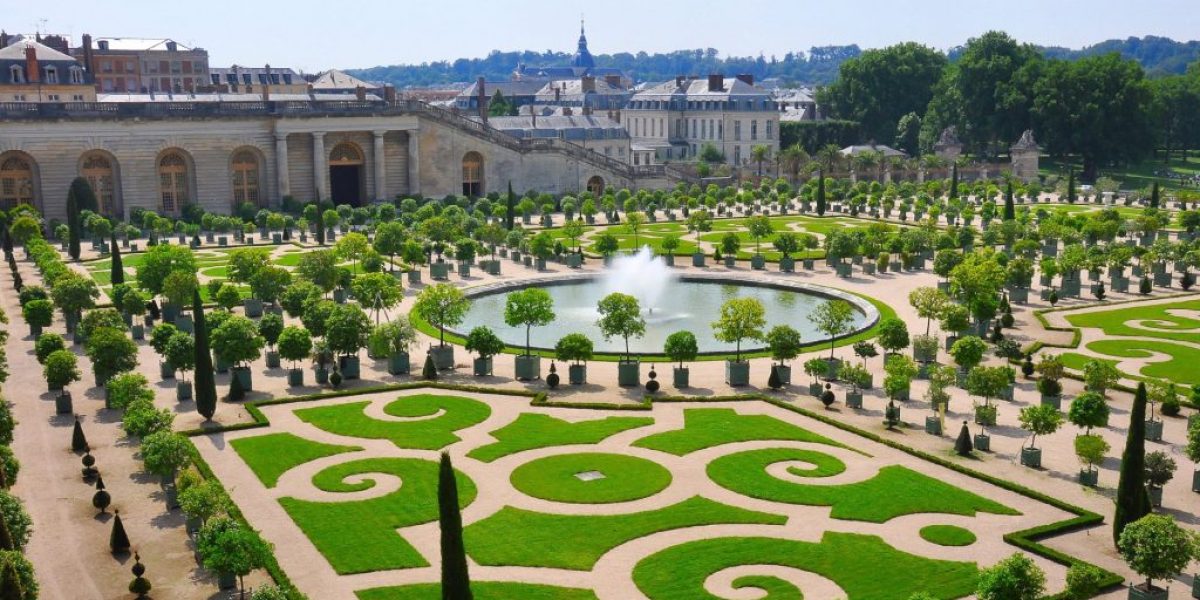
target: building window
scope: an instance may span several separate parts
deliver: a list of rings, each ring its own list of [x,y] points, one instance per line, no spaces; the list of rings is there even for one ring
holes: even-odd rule
[[[70,79],[72,84],[81,84],[84,82],[83,75],[83,71],[78,67],[70,67]]]
[[[76,102],[83,102],[84,100],[84,96],[80,94],[75,94],[77,95],[73,95],[73,101]]]
[[[178,214],[181,207],[189,202],[189,177],[187,163],[183,156],[177,152],[169,152],[159,160],[158,171],[160,179],[160,211],[165,214],[174,215]]]
[[[24,71],[22,67],[18,65],[12,65],[10,68],[10,83],[25,83]]]
[[[52,102],[56,102],[60,101],[60,96],[57,94],[48,94],[48,101]]]
[[[20,204],[34,204],[34,196],[33,173],[30,161],[20,156],[12,156],[0,162],[0,205],[5,210],[9,210]]]
[[[463,195],[469,197],[480,197],[483,193],[483,169],[484,165],[483,158],[478,152],[468,152],[464,157],[462,161],[462,185]]]
[[[734,165],[736,166],[741,164],[741,146],[734,146]]]
[[[765,122],[765,129],[766,139],[770,140],[773,139],[773,123],[770,119]]]
[[[51,84],[55,84],[59,83],[58,76],[58,71],[56,67],[52,66],[47,66],[45,69],[46,83]]]
[[[757,120],[751,120],[751,140],[758,140],[758,124]]]
[[[741,124],[740,120],[735,120],[733,124],[734,124],[734,141],[741,141]]]
[[[100,61],[100,68],[101,72],[108,73],[113,73],[113,65],[111,61],[107,60]]]
[[[587,183],[587,190],[595,197],[599,197],[603,196],[605,187],[604,180],[599,176],[592,176]]]
[[[633,155],[633,163],[636,167],[640,165],[640,153],[635,152]]]
[[[234,154],[232,161],[232,175],[233,195],[235,207],[247,202],[256,205],[261,206],[260,200],[261,196],[259,187],[260,175],[259,163],[255,154],[249,150],[241,150]]]
[[[104,215],[111,215],[115,207],[114,203],[115,185],[114,171],[111,161],[101,153],[93,153],[86,156],[83,162],[81,176],[87,180],[97,200],[97,212]]]

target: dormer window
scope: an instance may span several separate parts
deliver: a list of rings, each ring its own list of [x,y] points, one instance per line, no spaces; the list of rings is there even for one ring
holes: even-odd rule
[[[70,67],[70,78],[72,84],[80,84],[84,83],[83,70],[79,67]]]
[[[47,66],[45,70],[46,83],[53,84],[59,83],[58,76],[58,71],[56,67],[52,66]]]
[[[17,64],[10,67],[10,82],[18,84],[25,83],[25,77],[23,68]]]

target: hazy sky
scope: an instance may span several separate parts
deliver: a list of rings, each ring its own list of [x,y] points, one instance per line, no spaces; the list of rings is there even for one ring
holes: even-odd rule
[[[324,0],[207,0],[167,3],[157,0],[123,0],[107,3],[61,0],[49,3],[15,0],[5,3],[2,26],[9,32],[41,31],[79,35],[171,38],[208,49],[212,66],[273,64],[311,71],[332,67],[360,67],[484,56],[493,49],[574,50],[580,13],[586,13],[590,48],[595,54],[644,50],[649,52],[713,47],[725,55],[778,55],[819,45],[856,43],[864,47],[878,47],[901,41],[918,41],[944,50],[990,29],[1003,29],[1024,42],[1077,47],[1110,38],[1156,35],[1182,40],[1200,38],[1199,0],[830,0],[609,0],[605,1],[461,0],[409,1],[362,0],[335,2]]]

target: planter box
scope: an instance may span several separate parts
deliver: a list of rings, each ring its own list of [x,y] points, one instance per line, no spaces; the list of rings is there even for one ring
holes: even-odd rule
[[[1145,423],[1145,438],[1150,441],[1158,442],[1162,442],[1163,426],[1163,422],[1160,420],[1147,420]]]
[[[865,275],[874,275],[877,269],[876,264],[868,262],[862,265],[862,269]]]
[[[761,270],[765,269],[766,263],[765,257],[761,255],[757,254],[751,257],[751,266],[753,270]]]
[[[570,268],[580,268],[582,264],[582,255],[575,253],[571,253],[566,256],[566,265]]]
[[[145,337],[145,328],[142,324],[131,325],[131,338],[134,340],[143,340]]]
[[[445,280],[448,278],[449,266],[447,263],[439,263],[430,263],[430,275],[432,280]]]
[[[471,267],[469,263],[465,262],[460,262],[457,269],[459,277],[465,278],[469,277],[471,272]]]
[[[344,380],[360,379],[361,365],[359,356],[351,356],[341,356],[338,358],[339,362],[339,368]]]
[[[232,589],[236,587],[237,583],[237,576],[232,572],[221,572],[217,574],[217,582],[219,589]]]
[[[790,273],[794,272],[795,268],[795,260],[789,257],[784,258],[780,258],[779,263],[779,268],[780,272]]]
[[[297,368],[293,368],[288,371],[288,387],[300,387],[304,385],[304,370]]]
[[[248,392],[253,390],[253,382],[252,373],[249,367],[236,367],[231,369],[233,377],[237,377],[241,383],[244,391]]]
[[[822,393],[824,389],[824,385],[818,382],[813,382],[808,385],[808,395],[815,397],[819,397]]]
[[[545,258],[539,257],[534,260],[534,265],[537,271],[545,271],[547,262]]]
[[[1054,407],[1059,410],[1061,410],[1061,402],[1062,400],[1061,395],[1048,396],[1042,393],[1040,403],[1043,405],[1049,405]]]
[[[265,358],[266,366],[272,369],[276,369],[280,367],[280,357],[278,351],[269,351],[265,353]]]
[[[533,257],[530,255],[526,255],[522,257],[521,263],[526,267],[533,268]]]
[[[942,434],[942,424],[941,419],[936,416],[926,416],[925,421],[925,432],[930,435],[941,436]]]
[[[515,359],[515,378],[520,381],[526,381],[540,379],[540,371],[541,357],[537,355],[518,355]]]
[[[745,361],[735,361],[725,360],[725,380],[728,385],[737,387],[748,385],[749,381],[749,362]]]
[[[176,387],[176,398],[177,402],[182,402],[191,400],[193,397],[193,386],[191,382],[177,382]]]
[[[689,387],[690,375],[690,370],[686,367],[673,367],[673,386],[676,388],[681,389]]]
[[[1200,470],[1194,470],[1192,478],[1192,486],[1191,488],[1193,492],[1200,492]]]
[[[856,392],[854,391],[848,391],[846,394],[846,404],[849,408],[856,409],[861,409],[863,405],[863,395],[861,391]]]
[[[843,263],[836,266],[837,276],[843,278],[850,278],[852,271],[852,265]]]
[[[336,303],[340,304],[344,304],[347,299],[347,290],[340,288],[333,290],[333,298]]]
[[[56,414],[69,414],[73,413],[73,401],[70,392],[63,390],[55,397],[55,404]]]
[[[803,269],[809,271],[814,269],[814,259],[804,259],[802,262]]]
[[[1169,599],[1168,590],[1156,587],[1147,590],[1143,588],[1145,583],[1135,585],[1130,585],[1128,595],[1129,600],[1165,600]]]
[[[412,270],[407,272],[407,279],[409,284],[412,285],[421,284],[421,271],[417,270]]]
[[[316,382],[320,385],[324,385],[328,384],[329,380],[329,369],[322,367],[314,367],[314,373]]]
[[[242,301],[246,317],[256,318],[259,317],[263,314],[263,303],[261,300],[254,298],[247,298]]]
[[[980,434],[974,434],[973,445],[976,450],[983,452],[990,452],[990,435],[981,433]]]
[[[392,375],[405,375],[410,373],[410,357],[408,352],[392,354],[388,358],[388,372]]]
[[[791,385],[791,375],[792,369],[790,366],[782,365],[773,365],[783,386]]]
[[[731,269],[736,267],[736,256],[729,256],[724,258],[724,267]]]
[[[572,364],[568,366],[568,380],[571,385],[581,385],[586,384],[587,378],[587,366],[584,364]]]
[[[180,330],[188,334],[194,333],[194,324],[191,315],[179,315],[174,321],[174,325]]]
[[[170,379],[174,379],[175,375],[175,369],[169,362],[163,361],[160,364],[160,378],[164,380]]]
[[[636,386],[640,384],[640,361],[636,360],[621,360],[618,364],[618,385],[623,387]]]
[[[492,375],[492,360],[491,356],[486,358],[475,358],[473,361],[473,373],[475,376],[482,377]]]
[[[439,370],[445,370],[454,368],[454,347],[450,345],[440,346],[434,346],[429,349],[429,354],[432,356],[435,367]]]
[[[921,348],[913,347],[913,357],[916,362],[927,363],[935,361],[937,352],[935,348],[931,353],[928,348]]]
[[[1025,466],[1036,469],[1041,468],[1042,449],[1038,448],[1022,448],[1020,455],[1020,463]]]
[[[699,253],[694,253],[692,256],[692,267],[705,267],[706,259],[706,255]]]
[[[1010,302],[1018,304],[1026,304],[1028,301],[1029,292],[1028,288],[1021,287],[1009,288],[1009,296]]]
[[[1078,482],[1082,485],[1090,487],[1096,487],[1098,483],[1098,478],[1099,472],[1096,470],[1081,470],[1078,474]]]

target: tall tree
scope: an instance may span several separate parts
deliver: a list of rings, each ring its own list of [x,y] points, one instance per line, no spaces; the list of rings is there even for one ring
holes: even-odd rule
[[[1020,44],[1004,32],[991,31],[968,41],[957,58],[946,70],[944,87],[938,91],[951,93],[961,120],[949,124],[957,125],[960,138],[970,149],[990,155],[999,147],[1005,147],[1018,138],[1023,130],[1029,127],[1030,79],[1038,69],[1040,56],[1036,48],[1028,44]]]
[[[442,600],[472,600],[472,595],[465,549],[457,483],[449,454],[443,451],[440,458],[438,496],[440,537]]]
[[[66,204],[68,232],[68,253],[73,260],[79,260],[81,251],[80,242],[82,232],[80,188],[88,185],[84,179],[78,177],[70,184]]]
[[[900,118],[909,113],[923,114],[933,95],[934,85],[939,81],[947,64],[947,56],[936,50],[916,43],[908,42],[880,49],[868,50],[842,64],[835,82],[818,92],[818,100],[829,112],[830,116],[859,122],[864,136],[868,139],[884,141],[894,138]]]
[[[514,226],[516,199],[512,187],[511,180],[509,180],[507,188],[505,222],[505,229],[511,231]]]
[[[111,258],[110,277],[112,285],[120,284],[125,282],[125,274],[120,250],[117,241],[115,228],[111,235]]]
[[[1154,181],[1152,185],[1151,195],[1150,200],[1150,208],[1159,208],[1160,204],[1160,194],[1159,185],[1158,181]]]
[[[1076,197],[1075,174],[1074,169],[1071,169],[1068,174],[1067,193],[1067,202],[1072,203],[1076,202]]]
[[[823,171],[818,171],[817,193],[816,204],[816,209],[818,216],[823,216],[826,211],[826,204],[825,181],[823,174]]]
[[[951,199],[958,199],[958,183],[959,181],[958,164],[954,163],[952,167],[950,186],[948,198]]]
[[[1015,215],[1014,194],[1012,181],[1010,179],[1007,183],[1002,221],[1011,221],[1015,219]]]
[[[194,293],[193,305],[195,348],[195,399],[197,411],[209,422],[212,418],[216,411],[217,395],[214,372],[209,344],[207,327],[201,298],[198,289]]]
[[[1116,508],[1113,520],[1113,540],[1115,545],[1126,526],[1151,512],[1151,505],[1145,481],[1145,435],[1144,426],[1147,397],[1147,390],[1144,383],[1139,383],[1130,414],[1130,425],[1127,435],[1125,448],[1122,455],[1116,499]]]

